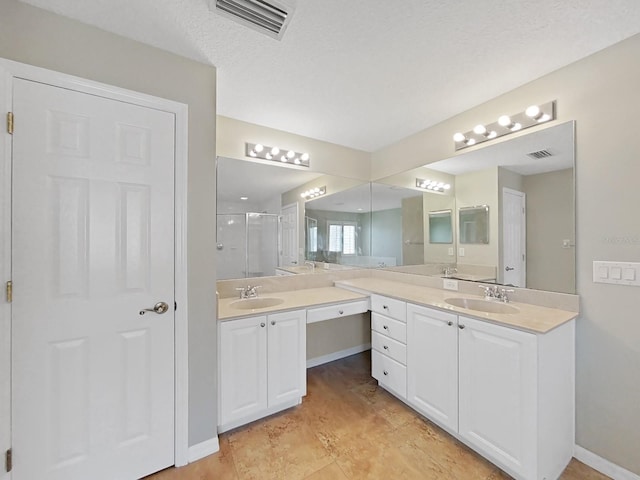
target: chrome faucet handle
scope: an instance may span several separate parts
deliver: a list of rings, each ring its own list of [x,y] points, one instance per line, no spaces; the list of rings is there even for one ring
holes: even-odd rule
[[[496,292],[493,290],[491,286],[479,285],[479,288],[483,288],[484,290],[485,299],[490,299],[495,298],[495,296]]]
[[[509,289],[501,288],[500,290],[499,297],[504,303],[508,303],[509,302],[508,293],[513,293],[516,291],[513,289]]]

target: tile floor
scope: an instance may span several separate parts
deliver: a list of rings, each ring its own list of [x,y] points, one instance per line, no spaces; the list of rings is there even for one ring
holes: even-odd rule
[[[435,425],[417,414],[401,402],[377,386],[377,382],[370,377],[370,351],[308,370],[308,393],[301,406],[220,435],[220,452],[182,468],[172,468],[151,476],[145,480],[216,480],[275,479],[282,480],[409,479],[502,480],[511,478]],[[562,475],[561,480],[603,480],[608,478],[574,459]]]

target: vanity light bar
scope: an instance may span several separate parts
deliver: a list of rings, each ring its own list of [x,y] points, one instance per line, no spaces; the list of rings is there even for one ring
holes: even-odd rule
[[[435,180],[424,179],[416,178],[416,187],[429,191],[442,193],[446,190],[449,190],[451,187],[451,185],[446,183]]]
[[[300,153],[292,150],[282,149],[276,146],[272,147],[257,143],[245,143],[245,153],[248,157],[288,164],[306,167],[310,167],[310,155],[307,153]]]
[[[556,101],[551,101],[544,104],[538,105],[531,105],[525,111],[512,115],[503,115],[499,117],[497,121],[486,125],[481,124],[477,125],[471,130],[465,133],[458,132],[453,137],[456,151],[521,130],[535,126],[556,119]]]
[[[323,187],[318,187],[310,189],[302,193],[301,194],[300,196],[306,201],[326,194],[326,186],[321,186]]]

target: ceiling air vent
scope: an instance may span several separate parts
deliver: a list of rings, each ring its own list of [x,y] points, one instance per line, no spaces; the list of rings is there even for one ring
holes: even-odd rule
[[[284,7],[276,4],[260,0],[216,0],[215,4],[217,12],[224,16],[278,40],[280,40],[283,35],[291,16],[292,11],[287,11]]]
[[[535,159],[540,159],[552,156],[554,155],[548,150],[544,149],[538,151],[532,152],[527,154],[528,157]]]

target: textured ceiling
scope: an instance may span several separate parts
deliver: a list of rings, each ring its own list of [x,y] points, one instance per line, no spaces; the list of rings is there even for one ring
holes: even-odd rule
[[[372,152],[552,71],[640,32],[640,0],[394,0],[279,0],[296,8],[290,24],[280,42],[210,12],[207,0],[23,0],[29,3],[101,28],[218,67],[218,114]]]

